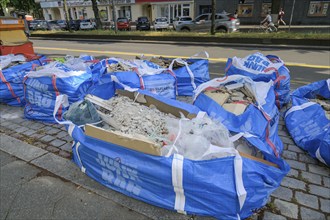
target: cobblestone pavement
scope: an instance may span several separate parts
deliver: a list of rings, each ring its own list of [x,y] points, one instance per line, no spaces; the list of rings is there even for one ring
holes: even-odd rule
[[[325,219],[330,220],[330,169],[312,158],[298,147],[297,147],[287,132],[283,119],[279,124],[279,134],[284,144],[284,149],[283,156],[292,168],[289,173],[283,180],[280,187],[273,193],[266,207],[258,213],[250,218],[254,219]],[[62,125],[54,124],[50,124],[27,120],[23,118],[23,108],[11,107],[6,105],[0,104],[1,113],[0,114],[0,132],[38,147],[69,160],[71,157],[71,150],[72,140]]]

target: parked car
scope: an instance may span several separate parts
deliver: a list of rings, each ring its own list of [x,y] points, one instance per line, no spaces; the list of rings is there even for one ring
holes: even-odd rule
[[[179,17],[176,17],[173,23],[173,28],[176,29],[176,26],[179,24],[185,23],[189,22],[188,23],[192,21],[193,19],[191,17],[187,16],[183,16]]]
[[[82,20],[80,23],[80,29],[83,30],[91,30],[96,29],[96,24],[95,20],[91,19],[85,19],[87,20]]]
[[[129,31],[131,29],[130,26],[130,22],[128,18],[122,17],[123,18],[118,18],[117,21],[117,26],[118,30],[125,30]]]
[[[67,24],[65,20],[57,20],[58,25],[60,26],[62,30],[67,30]]]
[[[81,28],[80,27],[81,20],[70,20],[69,25],[70,23],[70,29],[73,30],[77,31]]]
[[[150,30],[150,23],[148,18],[146,17],[138,17],[138,19],[136,23],[136,30]]]
[[[29,28],[29,30],[33,30],[34,26],[38,24],[37,23],[41,21],[42,20],[32,20],[34,21],[30,21],[28,22]]]
[[[52,28],[48,21],[43,20],[39,20],[32,28],[31,30],[35,31],[40,30],[44,30],[42,31],[48,30],[52,30]]]
[[[161,30],[165,29],[168,30],[169,28],[169,22],[167,18],[165,17],[158,17],[160,18],[156,18],[154,22],[154,30]]]
[[[47,21],[48,23],[49,28],[46,30],[63,30],[63,29],[61,25],[59,25],[57,20],[50,20],[52,21]]]
[[[204,14],[200,15],[193,20],[189,22],[182,23],[177,25],[176,28],[177,31],[192,31],[205,32],[210,31],[211,27],[211,13],[206,13],[208,14]],[[215,15],[215,30],[218,32],[224,33],[228,33],[236,31],[239,29],[240,21],[231,14],[224,13],[220,13]]]

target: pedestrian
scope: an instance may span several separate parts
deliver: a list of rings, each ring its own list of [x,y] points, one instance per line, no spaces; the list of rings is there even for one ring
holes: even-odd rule
[[[283,19],[285,12],[284,14],[283,8],[281,8],[278,15],[278,22],[277,20],[278,26],[279,26],[281,22],[285,25],[286,25],[286,24]]]
[[[238,10],[236,9],[234,13],[234,18],[236,18],[237,20],[238,16]]]

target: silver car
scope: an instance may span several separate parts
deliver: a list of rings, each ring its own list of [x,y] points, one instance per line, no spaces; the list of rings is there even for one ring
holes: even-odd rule
[[[169,29],[169,23],[167,18],[165,17],[158,17],[160,18],[156,18],[154,22],[154,30],[161,30],[165,29],[165,30]]]
[[[210,31],[211,27],[211,13],[206,13],[208,14],[204,14],[200,15],[193,20],[191,21],[176,25],[176,31],[189,31],[206,32]],[[238,30],[239,29],[240,21],[231,14],[220,13],[215,15],[215,28],[216,32],[226,33],[230,33]]]

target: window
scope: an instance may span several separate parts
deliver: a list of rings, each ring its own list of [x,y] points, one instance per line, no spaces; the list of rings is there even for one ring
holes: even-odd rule
[[[326,1],[322,2],[318,1],[311,1],[309,6],[308,15],[308,16],[317,17],[327,16],[327,12],[329,7],[330,1]]]
[[[201,21],[202,20],[206,20],[204,21],[208,20],[209,16],[208,14],[204,14],[199,16],[194,20],[197,22]]]
[[[210,13],[212,12],[212,9],[211,5],[200,5],[199,9],[199,13],[201,14]]]
[[[217,15],[216,13],[215,18],[216,19],[224,19],[224,17],[220,15]]]
[[[191,21],[193,19],[189,17],[183,17],[179,20],[182,21]]]
[[[190,10],[189,8],[183,8],[183,16],[189,16],[190,12],[189,14]]]

